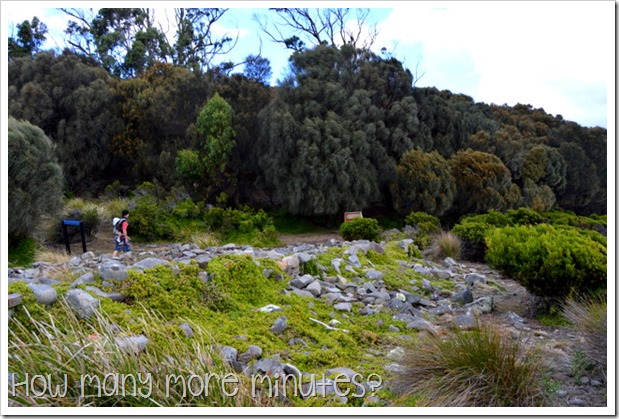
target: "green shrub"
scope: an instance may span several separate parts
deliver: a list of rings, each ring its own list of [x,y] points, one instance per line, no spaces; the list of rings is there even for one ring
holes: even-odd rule
[[[8,257],[9,264],[16,266],[27,267],[31,266],[34,261],[38,245],[35,240],[31,238],[13,239],[9,238]]]
[[[418,212],[411,212],[405,219],[404,224],[414,228],[413,238],[420,251],[428,248],[434,236],[438,234],[442,231],[440,221],[436,216],[422,212],[416,211]]]
[[[427,335],[405,353],[405,357],[400,363],[404,369],[393,380],[392,388],[404,398],[415,394],[417,406],[486,407],[517,407],[542,406],[546,402],[543,375],[545,369],[541,357],[529,347],[522,344],[517,337],[502,333],[497,329],[488,326],[477,330],[469,331],[454,329],[447,337]]]
[[[8,229],[4,234],[16,239],[28,237],[36,232],[43,217],[47,215],[55,216],[62,207],[64,177],[56,155],[54,143],[46,136],[42,130],[26,121],[18,121],[11,117],[8,122]]]
[[[380,232],[380,228],[377,220],[372,218],[357,218],[348,222],[342,223],[339,228],[339,233],[345,241],[362,240],[368,240],[373,241],[377,240]]]
[[[529,208],[522,207],[514,210],[507,210],[506,215],[511,222],[515,225],[535,225],[540,224],[545,222],[547,220],[539,213]]]
[[[496,229],[488,233],[486,240],[487,247],[486,258],[492,266],[511,276],[533,293],[542,297],[564,297],[573,292],[584,292],[598,289],[606,284],[606,268],[607,252],[606,247],[575,228],[562,228],[558,229],[548,225],[538,225],[536,226],[521,226]]]
[[[182,218],[189,218],[193,219],[197,218],[200,214],[200,210],[199,206],[194,203],[192,199],[188,197],[180,203],[174,206],[173,213],[176,216]]]
[[[153,195],[143,195],[136,198],[133,202],[133,206],[130,210],[131,212],[130,229],[129,233],[130,237],[138,237],[145,241],[151,241],[159,239],[172,239],[174,229],[170,222],[170,217],[159,204],[159,202]]]
[[[588,217],[583,216],[579,216],[570,211],[560,210],[562,211],[552,211],[541,213],[553,226],[561,225],[577,227],[582,229],[591,230],[606,234],[607,224],[607,215],[592,215]]]
[[[412,226],[418,225],[422,223],[428,223],[437,227],[440,229],[440,220],[436,216],[423,212],[418,211],[416,212],[411,212],[405,219],[404,224]]]
[[[495,228],[513,225],[513,223],[506,214],[491,210],[485,214],[478,214],[466,216],[461,219],[459,223],[452,228],[451,232],[459,237],[462,241],[462,250],[461,257],[465,260],[477,262],[484,262],[487,248],[485,242],[486,235]]]

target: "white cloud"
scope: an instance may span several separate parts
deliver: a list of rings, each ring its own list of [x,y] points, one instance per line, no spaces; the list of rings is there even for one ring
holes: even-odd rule
[[[610,2],[502,2],[411,2],[394,4],[394,10],[381,25],[381,42],[386,43],[396,40],[399,44],[396,56],[416,45],[421,57],[406,57],[415,62],[421,58],[421,66],[426,73],[423,84],[470,95],[477,101],[514,104],[520,102],[543,108],[548,112],[588,125],[605,124],[606,115],[587,115],[588,111],[568,95],[570,85],[586,85],[596,89],[595,96],[600,97],[598,90],[607,88],[609,67],[614,65],[614,4]],[[472,64],[473,74],[467,68],[464,72],[457,64],[468,64]],[[444,65],[455,66],[448,69]]]

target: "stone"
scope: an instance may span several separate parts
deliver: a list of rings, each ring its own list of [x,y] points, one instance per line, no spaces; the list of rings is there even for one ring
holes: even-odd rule
[[[50,305],[54,303],[57,299],[57,292],[51,285],[31,283],[27,285],[32,291],[38,303],[45,305]]]
[[[105,260],[99,267],[99,274],[104,281],[124,281],[128,277],[128,273],[126,267],[122,264],[117,261],[111,260]]]
[[[390,360],[398,362],[403,360],[405,356],[405,351],[403,348],[398,346],[393,349],[389,351],[385,357]]]
[[[469,330],[475,329],[479,327],[479,323],[475,317],[469,314],[464,314],[462,315],[456,315],[453,320],[458,327],[462,329]]]
[[[167,260],[158,258],[146,258],[132,265],[131,269],[134,270],[142,271],[153,268],[159,265],[163,265],[170,266],[170,264]]]
[[[146,336],[142,335],[133,336],[119,337],[114,337],[118,347],[127,351],[136,353],[145,350],[149,340]]]
[[[433,275],[441,279],[449,279],[452,277],[452,273],[448,271],[437,269],[432,269],[431,272]]]
[[[21,294],[17,293],[12,293],[8,294],[8,307],[10,308],[14,307],[18,305],[22,302],[22,298]]]
[[[384,276],[385,275],[381,272],[375,269],[369,269],[369,270],[365,272],[365,277],[373,281],[380,280],[382,280]]]
[[[294,277],[290,282],[291,286],[299,289],[303,289],[308,286],[308,285],[314,281],[314,279],[311,275],[307,274],[306,275]]]
[[[191,327],[188,323],[181,323],[179,326],[183,331],[184,332],[186,337],[189,338],[193,337],[194,335],[193,329]]]
[[[273,312],[279,311],[283,311],[283,309],[277,305],[269,304],[265,306],[260,308],[259,311],[268,313]]]
[[[480,283],[485,285],[487,281],[485,276],[481,274],[477,273],[470,273],[465,276],[465,282],[467,285],[472,287],[476,284]]]
[[[338,310],[339,311],[346,311],[351,312],[352,310],[352,304],[349,302],[341,302],[334,305],[334,309]]]
[[[339,367],[335,367],[337,368],[332,368],[326,371],[325,374],[326,376],[330,376],[334,375],[336,378],[339,374],[340,375],[346,376],[352,383],[353,378],[354,378],[359,375],[357,372],[349,368]]]
[[[473,302],[473,294],[468,288],[464,290],[459,292],[458,292],[452,297],[452,301],[455,303],[462,304],[467,304]]]
[[[307,291],[311,293],[316,297],[320,296],[322,291],[322,287],[318,281],[315,281],[311,283],[304,289]]]
[[[71,289],[64,294],[65,300],[70,308],[75,311],[78,318],[83,319],[88,319],[98,308],[100,304],[100,301],[85,291],[80,289]]]
[[[310,292],[305,290],[301,290],[297,288],[292,288],[292,292],[301,297],[307,297],[314,298],[314,295]]]
[[[280,377],[284,371],[282,363],[273,359],[268,358],[264,359],[261,359],[255,362],[253,366],[253,370],[254,374],[264,374],[268,376],[274,376],[278,373]]]
[[[95,276],[92,272],[88,272],[77,279],[71,283],[70,288],[75,288],[80,285],[92,283],[96,282]]]
[[[482,297],[468,304],[464,307],[467,307],[467,311],[474,315],[478,315],[487,314],[491,313],[493,309],[493,297]]]
[[[341,274],[340,266],[341,266],[342,259],[338,258],[336,258],[331,261],[331,265],[334,270],[338,275]]]
[[[279,335],[288,327],[287,319],[286,316],[283,316],[277,319],[276,319],[270,329],[274,334]]]
[[[218,349],[221,355],[223,360],[229,363],[232,363],[233,361],[237,361],[238,354],[238,350],[236,348],[229,346],[222,346]]]
[[[420,318],[416,318],[416,319],[406,325],[407,329],[413,329],[419,331],[428,331],[434,335],[438,334],[436,329],[431,323],[424,319]]]
[[[119,302],[124,300],[125,298],[121,293],[117,292],[112,292],[108,293],[103,291],[97,287],[93,286],[88,286],[87,285],[86,290],[91,292],[102,298],[108,298],[114,301],[115,301]]]
[[[261,357],[263,352],[262,348],[256,345],[250,345],[247,350],[247,351],[243,353],[238,356],[238,361],[244,364],[248,364],[251,360],[257,359]]]

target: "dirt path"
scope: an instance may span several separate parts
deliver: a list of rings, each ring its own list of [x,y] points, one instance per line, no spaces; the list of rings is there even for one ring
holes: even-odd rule
[[[297,234],[292,235],[282,234],[279,235],[280,240],[286,245],[303,244],[319,244],[324,243],[332,239],[340,241],[342,240],[341,236],[336,232],[323,232],[319,233],[315,233]]]

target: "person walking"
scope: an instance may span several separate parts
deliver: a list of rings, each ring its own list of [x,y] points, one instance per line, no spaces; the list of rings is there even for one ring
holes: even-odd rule
[[[113,253],[113,257],[117,257],[120,251],[127,253],[131,251],[130,243],[130,238],[128,235],[127,230],[129,226],[128,218],[130,214],[128,210],[122,210],[122,217],[116,222],[114,230],[116,234],[115,235],[115,249]]]

